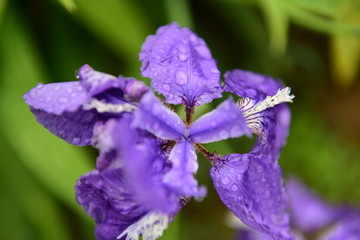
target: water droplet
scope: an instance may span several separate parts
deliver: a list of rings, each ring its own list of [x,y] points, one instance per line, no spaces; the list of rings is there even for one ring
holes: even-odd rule
[[[185,62],[188,58],[189,57],[185,54],[179,54],[178,56],[179,60]]]
[[[265,198],[269,198],[270,196],[270,191],[269,190],[265,190],[263,194],[264,199]]]
[[[35,87],[38,89],[42,89],[44,86],[44,84],[40,83]]]
[[[74,143],[72,144],[76,144],[75,145],[80,143],[81,139],[82,138],[76,137],[75,137],[72,142]]]
[[[198,54],[202,57],[207,59],[211,59],[211,54],[209,50],[206,46],[202,45],[198,45],[200,46],[196,46],[195,49]]]
[[[78,95],[76,93],[72,93],[71,95],[72,97],[76,97]]]
[[[213,68],[209,71],[212,73],[217,74],[221,72],[217,69],[217,68]]]
[[[167,91],[170,91],[171,87],[170,89],[170,85],[166,84],[163,84],[163,89]]]
[[[238,174],[237,173],[236,177],[238,180],[242,180],[242,175]]]
[[[177,84],[181,85],[185,85],[188,81],[188,77],[186,73],[182,71],[177,71],[179,72],[176,72],[175,80]]]
[[[61,89],[62,88],[58,85],[57,84],[54,88],[54,91],[60,91]]]
[[[50,97],[48,97],[46,98],[46,102],[50,102],[52,99],[51,95]]]
[[[238,190],[238,186],[234,184],[234,185],[231,186],[231,190],[235,192],[236,191]]]
[[[225,139],[229,138],[229,133],[228,132],[223,130],[223,131],[220,132],[219,136],[221,139]]]
[[[71,88],[67,88],[66,92],[67,90],[67,93],[72,93],[73,91],[73,89]]]
[[[68,102],[68,99],[65,97],[60,97],[58,100],[59,103],[64,103]]]
[[[79,92],[83,91],[83,87],[81,86],[77,86],[76,88]]]
[[[221,177],[221,182],[225,185],[229,183],[230,181],[228,177],[223,177],[222,179]]]

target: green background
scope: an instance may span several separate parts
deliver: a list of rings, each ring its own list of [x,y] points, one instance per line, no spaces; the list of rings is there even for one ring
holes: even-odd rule
[[[190,27],[207,42],[222,72],[237,68],[250,70],[280,78],[289,86],[296,97],[291,107],[293,115],[290,137],[280,160],[285,176],[296,175],[328,201],[334,204],[360,205],[360,85],[359,81],[360,35],[360,0],[207,0],[190,1],[172,0],[32,0],[0,0],[0,148],[1,152],[0,169],[0,239],[15,240],[58,240],[93,239],[93,222],[74,201],[74,185],[77,178],[94,167],[96,152],[90,148],[71,146],[49,133],[37,123],[21,96],[40,82],[45,83],[75,80],[75,72],[81,65],[88,63],[97,70],[115,75],[134,76],[149,84],[149,80],[140,77],[138,57],[142,42],[160,26],[176,20],[181,25]],[[161,239],[205,239],[233,239],[234,231],[226,225],[227,212],[214,191],[208,173],[211,164],[199,156],[200,169],[198,175],[199,181],[208,187],[209,195],[200,202],[192,200],[180,213]],[[207,146],[221,153],[248,151],[255,139],[236,139]],[[208,111],[214,106],[208,105],[197,110],[198,114]]]

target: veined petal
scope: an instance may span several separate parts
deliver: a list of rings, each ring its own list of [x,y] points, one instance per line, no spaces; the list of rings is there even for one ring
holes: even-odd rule
[[[213,58],[205,42],[187,28],[180,27],[175,23],[173,23],[159,28],[155,35],[150,35],[146,40],[142,47],[140,55],[140,60],[143,64],[141,69],[143,76],[148,77],[152,79],[152,85],[154,89],[165,96],[168,103],[175,104],[184,104],[190,107],[203,104],[212,101],[212,99],[221,97],[222,89],[220,82],[220,73]]]
[[[290,198],[290,208],[292,216],[292,221],[295,226],[300,229],[306,232],[307,231],[309,232],[319,230],[329,225],[335,221],[337,217],[338,213],[338,209],[335,208],[326,203],[297,180],[293,178],[287,181],[286,185],[286,189]]]
[[[205,143],[214,142],[231,138],[239,137],[244,134],[249,135],[251,134],[250,130],[247,125],[245,118],[243,116],[243,112],[235,104],[232,98],[230,98],[221,104],[214,110],[208,113],[201,117],[190,126],[190,132],[189,136],[194,142],[199,143]]]
[[[281,171],[278,165],[275,166],[268,164],[267,156],[257,156],[249,154],[239,155],[241,154],[230,154],[218,161],[212,168],[210,172],[215,188],[224,204],[240,219],[246,224],[252,228],[258,231],[269,234],[275,239],[283,240],[288,239],[293,239],[290,233],[289,216],[285,211],[287,205],[287,201],[281,179]]]
[[[93,133],[93,128],[96,122],[104,120],[103,118],[99,116],[93,111],[88,111],[80,110],[73,112],[66,112],[60,115],[50,114],[45,111],[37,109],[31,108],[30,109],[38,122],[52,133],[57,136],[74,145],[83,146],[91,144]]]
[[[164,139],[175,140],[179,140],[184,135],[185,129],[185,125],[180,117],[174,112],[164,106],[160,101],[152,92],[148,92],[141,98],[140,104],[138,108],[134,113],[133,126],[137,127],[141,129],[146,130],[153,134],[159,138]]]
[[[169,172],[166,173],[163,180],[165,184],[166,184],[180,195],[184,196],[188,196],[203,197],[206,193],[204,188],[198,187],[197,182],[194,176],[198,168],[197,158],[194,146],[190,142],[186,141],[180,141],[175,145],[170,153],[169,161],[172,163],[172,167]]]

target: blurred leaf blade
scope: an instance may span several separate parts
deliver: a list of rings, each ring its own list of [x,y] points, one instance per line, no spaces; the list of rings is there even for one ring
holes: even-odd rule
[[[292,3],[297,6],[318,14],[329,17],[333,17],[336,13],[336,10],[340,1],[341,0],[315,0],[317,1],[311,0],[291,0]]]
[[[192,20],[189,7],[188,0],[164,0],[168,18],[171,21],[175,21],[182,26],[186,26],[187,27],[192,28],[193,26]]]
[[[138,60],[138,54],[142,44],[149,32],[144,15],[134,2],[130,1],[106,0],[108,1],[86,0],[75,0],[77,7],[75,14],[81,19],[83,23],[101,39],[105,41],[119,56],[125,59],[127,64],[131,67],[139,66],[131,70],[136,74],[139,73],[140,64]]]
[[[5,10],[6,10],[7,0],[0,0],[0,29],[1,27],[2,21]]]
[[[45,75],[41,63],[29,36],[26,32],[23,24],[14,13],[14,11],[8,11],[1,34],[3,36],[0,42],[0,48],[1,56],[4,62],[1,66],[0,77],[2,86],[0,99],[1,124],[5,137],[17,152],[19,158],[26,167],[51,191],[70,207],[82,215],[81,209],[76,203],[74,197],[74,187],[76,179],[82,174],[90,170],[91,166],[87,160],[86,155],[80,150],[55,137],[49,133],[36,122],[22,98],[23,94],[35,86],[40,81],[45,82]]]
[[[335,79],[340,86],[347,88],[352,85],[356,77],[360,63],[360,29],[359,34],[355,35],[334,35],[331,40],[331,53],[333,68],[332,68]],[[354,1],[347,0],[340,2],[342,3],[337,12],[337,16],[338,21],[356,26],[360,26],[360,3],[354,5]]]
[[[75,0],[58,0],[60,3],[61,4],[70,12],[71,12],[75,11],[77,7],[75,2],[73,1]]]

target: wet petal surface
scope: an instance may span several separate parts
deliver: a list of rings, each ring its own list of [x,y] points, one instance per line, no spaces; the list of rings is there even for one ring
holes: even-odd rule
[[[140,55],[140,60],[143,64],[141,69],[143,76],[148,77],[152,79],[152,85],[154,89],[165,96],[167,102],[173,104],[184,104],[190,107],[203,104],[212,101],[212,99],[221,97],[222,89],[220,83],[220,73],[213,58],[205,42],[187,28],[180,27],[175,23],[173,23],[159,28],[155,35],[150,35],[146,40],[142,47]]]
[[[206,114],[201,117],[190,126],[190,132],[189,136],[194,142],[199,143],[205,143],[214,142],[231,138],[239,137],[245,134],[250,135],[251,134],[241,110],[236,106],[232,98],[230,98],[222,103],[214,110]]]
[[[269,234],[276,239],[293,239],[290,233],[289,216],[285,211],[287,202],[281,179],[281,171],[278,165],[274,166],[268,165],[269,160],[264,160],[265,156],[256,156],[249,154],[239,155],[241,154],[231,154],[225,156],[222,160],[218,161],[212,168],[210,172],[215,188],[224,204],[241,220],[250,227],[258,231]]]
[[[152,92],[148,92],[148,93],[144,95],[140,102],[139,108],[134,112],[133,126],[137,127],[141,129],[146,130],[153,134],[159,138],[164,139],[175,140],[179,140],[184,135],[185,129],[185,125],[180,117],[174,112],[164,106],[160,101]]]
[[[180,195],[185,196],[194,196],[201,197],[205,195],[205,189],[198,187],[196,179],[194,177],[194,173],[196,173],[198,166],[196,153],[193,145],[187,141],[179,141],[174,147],[170,153],[169,161],[173,164],[170,170],[164,177],[164,183],[166,184]]]

